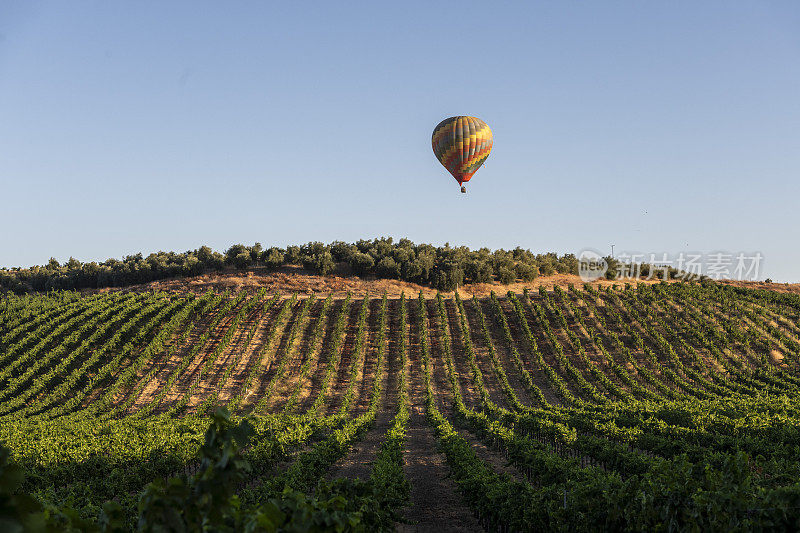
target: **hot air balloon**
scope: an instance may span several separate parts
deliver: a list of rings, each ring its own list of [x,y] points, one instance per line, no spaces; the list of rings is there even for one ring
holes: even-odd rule
[[[432,137],[432,145],[434,153],[440,162],[453,176],[461,186],[461,192],[465,193],[466,189],[462,184],[469,181],[473,175],[482,165],[490,153],[493,143],[492,132],[488,125],[479,118],[468,116],[456,116],[445,119],[435,127]]]

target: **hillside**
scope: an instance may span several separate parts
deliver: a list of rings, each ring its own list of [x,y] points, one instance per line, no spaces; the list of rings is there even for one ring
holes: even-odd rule
[[[230,271],[217,274],[158,281],[131,289],[6,297],[0,306],[0,438],[27,476],[23,489],[50,506],[70,505],[84,518],[95,520],[105,501],[116,500],[124,528],[135,527],[139,494],[152,480],[201,472],[196,454],[211,413],[221,405],[234,414],[233,424],[250,415],[255,436],[242,452],[252,469],[229,479],[247,509],[275,500],[287,517],[297,516],[284,488],[296,489],[319,521],[346,518],[369,529],[389,528],[451,531],[576,529],[651,530],[669,521],[678,529],[790,529],[798,525],[800,414],[799,408],[800,300],[797,295],[714,284],[638,284],[627,289],[604,282],[585,287],[569,275],[542,276],[530,283],[473,285],[448,294],[397,280]],[[337,511],[323,503],[338,493],[348,496]],[[317,486],[317,479],[340,480]]]
[[[216,292],[229,291],[254,293],[262,289],[270,293],[292,294],[297,293],[301,298],[311,294],[322,295],[333,294],[334,298],[344,298],[348,293],[355,297],[366,296],[379,297],[386,293],[389,298],[399,298],[401,293],[416,294],[422,291],[426,298],[434,297],[438,292],[435,288],[417,283],[394,279],[383,279],[372,276],[361,277],[348,273],[325,275],[316,274],[299,267],[287,266],[276,272],[261,268],[240,269],[229,268],[196,276],[179,277],[122,287],[108,287],[97,289],[82,289],[81,293],[88,294],[119,291],[161,291],[181,294],[192,292],[199,294],[210,290]],[[484,283],[464,283],[457,288],[461,297],[486,297],[492,293],[521,292],[525,289],[552,288],[556,285],[566,289],[569,285],[583,285],[581,278],[573,274],[554,274],[538,277],[530,282],[519,281],[503,284],[498,282]],[[660,280],[630,279],[622,281],[600,279],[591,284],[597,287],[606,287],[628,283],[658,284]]]

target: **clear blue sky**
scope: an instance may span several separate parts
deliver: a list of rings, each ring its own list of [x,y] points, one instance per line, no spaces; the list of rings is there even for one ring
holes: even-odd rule
[[[392,236],[427,242],[571,252],[588,247],[645,252],[762,252],[765,258],[763,275],[782,281],[800,281],[800,5],[796,2],[318,2],[24,2],[0,3],[0,267],[42,264],[50,258],[96,260],[158,250],[183,251],[207,244],[219,250],[237,242],[271,245]],[[494,129],[494,151],[463,194],[432,153],[429,134],[440,119],[459,114],[479,116]]]

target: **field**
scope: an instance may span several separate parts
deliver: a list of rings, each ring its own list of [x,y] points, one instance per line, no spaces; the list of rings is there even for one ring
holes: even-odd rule
[[[0,439],[26,478],[15,491],[33,496],[49,521],[63,528],[120,530],[193,529],[234,530],[380,529],[461,531],[618,530],[783,530],[800,528],[800,296],[707,282],[702,284],[558,285],[469,297],[463,294],[426,292],[302,294],[258,290],[190,292],[122,291],[85,294],[70,292],[4,297],[0,304]],[[4,494],[0,467],[0,504]]]

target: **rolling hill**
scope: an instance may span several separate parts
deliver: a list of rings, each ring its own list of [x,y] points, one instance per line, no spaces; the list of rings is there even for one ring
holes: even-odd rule
[[[305,530],[311,528],[430,530],[541,530],[746,529],[783,530],[798,526],[800,415],[799,406],[800,300],[796,294],[710,283],[581,284],[567,273],[509,285],[476,284],[448,293],[398,280],[361,281],[350,277],[312,276],[231,272],[216,275],[160,281],[121,290],[67,291],[4,297],[0,309],[0,438],[26,478],[16,492],[35,498],[31,518],[42,504],[57,527],[146,529],[177,520],[189,529],[203,523],[243,530],[256,523],[265,530]],[[183,491],[156,481],[173,478]]]

